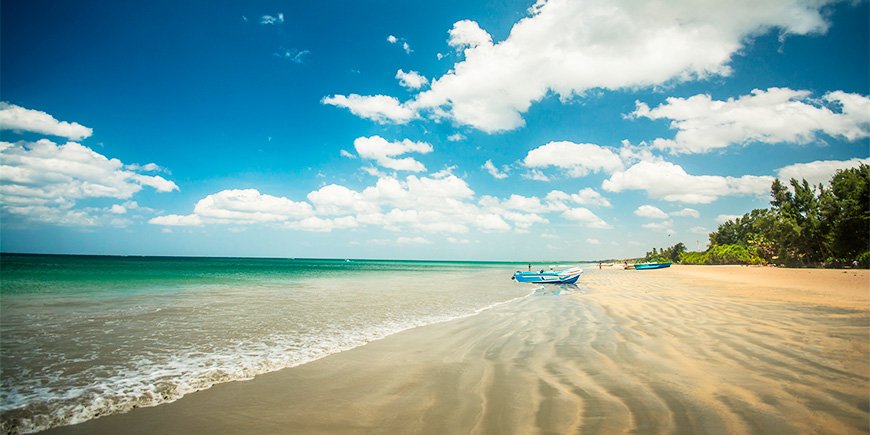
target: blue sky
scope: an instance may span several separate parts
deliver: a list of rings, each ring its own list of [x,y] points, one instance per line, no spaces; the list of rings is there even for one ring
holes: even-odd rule
[[[798,1],[645,3],[554,0],[536,3],[515,1],[467,2],[167,2],[135,3],[3,1],[0,31],[0,141],[0,208],[3,251],[108,254],[519,260],[630,257],[681,241],[697,249],[722,220],[767,205],[771,179],[795,176],[822,181],[839,168],[855,166],[870,157],[868,2],[825,2],[811,6]]]

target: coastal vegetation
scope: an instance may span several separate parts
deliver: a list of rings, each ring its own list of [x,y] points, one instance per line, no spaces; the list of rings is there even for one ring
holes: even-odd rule
[[[683,243],[658,250],[654,249],[646,254],[645,261],[667,261],[685,264],[777,264],[795,267],[840,267],[857,265],[863,268],[870,268],[870,166],[861,163],[860,167],[836,171],[828,186],[821,184],[814,186],[803,180],[790,179],[788,185],[777,179],[771,185],[770,208],[753,210],[740,217],[726,221],[710,234],[707,250],[702,252],[688,252]]]

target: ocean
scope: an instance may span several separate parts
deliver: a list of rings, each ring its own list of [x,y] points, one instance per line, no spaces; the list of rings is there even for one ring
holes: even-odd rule
[[[355,260],[88,256],[3,254],[0,258],[0,430],[31,432],[176,400],[187,394],[225,382],[250,379],[256,375],[302,364],[411,328],[468,316],[529,294],[531,287],[511,282],[511,272],[526,265],[506,263]]]

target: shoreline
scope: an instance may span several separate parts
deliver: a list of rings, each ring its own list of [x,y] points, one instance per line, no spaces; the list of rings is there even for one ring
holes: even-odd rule
[[[738,266],[679,266],[655,271],[593,270],[581,277],[580,291],[572,294],[544,294],[518,298],[469,317],[417,327],[303,365],[257,376],[254,380],[221,384],[186,396],[174,402],[50,430],[44,433],[262,432],[351,433],[481,433],[511,431],[621,433],[630,431],[691,433],[700,432],[740,433],[819,430],[846,433],[868,432],[870,375],[868,271],[820,270],[783,274],[797,269],[753,268]]]

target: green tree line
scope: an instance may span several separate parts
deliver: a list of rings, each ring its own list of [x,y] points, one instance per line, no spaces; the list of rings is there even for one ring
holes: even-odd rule
[[[772,183],[770,208],[753,210],[736,219],[726,221],[710,234],[708,248],[702,252],[687,252],[683,243],[646,253],[646,261],[668,261],[686,264],[779,264],[798,267],[840,267],[852,265],[856,262],[863,268],[870,268],[870,166],[862,164],[856,168],[838,170],[827,187],[823,184],[814,187],[805,180],[790,179],[789,186],[777,179]]]

